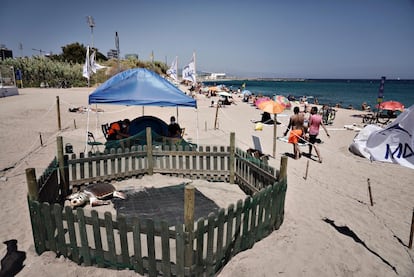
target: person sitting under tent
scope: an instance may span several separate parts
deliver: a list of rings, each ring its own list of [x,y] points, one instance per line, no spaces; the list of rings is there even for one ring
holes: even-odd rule
[[[175,122],[177,121],[176,120],[174,116],[171,116],[170,121],[170,123],[168,127],[168,133],[169,137],[180,138],[181,138],[181,128],[179,124]]]
[[[129,119],[125,119],[115,122],[111,123],[109,128],[108,131],[108,135],[107,140],[118,140],[126,138],[130,136],[128,132],[130,124],[130,120]]]

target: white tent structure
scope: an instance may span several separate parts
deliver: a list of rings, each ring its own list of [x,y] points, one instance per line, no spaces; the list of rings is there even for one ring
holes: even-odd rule
[[[388,126],[383,130],[373,132],[369,137],[367,141],[367,149],[371,156],[371,160],[386,162],[397,163],[404,166],[409,167],[414,169],[414,105],[413,105],[398,116],[395,121]]]
[[[350,151],[361,156],[368,158],[373,161],[380,161],[384,162],[395,163],[414,169],[414,105],[408,108],[395,119],[395,121],[383,129],[378,127],[370,127],[373,125],[369,125],[362,130],[361,136],[357,136],[349,147]],[[364,140],[364,136],[368,139]]]

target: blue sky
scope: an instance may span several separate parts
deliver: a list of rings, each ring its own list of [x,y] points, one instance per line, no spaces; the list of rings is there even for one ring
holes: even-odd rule
[[[50,0],[3,0],[0,12],[0,43],[13,51],[15,57],[36,55],[40,52],[31,49],[40,49],[45,52],[61,53],[61,47],[76,42],[86,45],[92,44],[91,32],[86,19],[88,15],[94,16],[95,23],[93,45],[106,55],[107,51],[115,48],[114,35],[118,31],[121,55],[136,53],[141,60],[149,60],[152,50],[156,59],[170,64],[177,55],[180,68],[189,62],[195,51],[197,70],[219,72],[246,77],[351,78],[369,78],[378,79],[382,76],[390,78],[414,79],[414,0],[300,0],[280,1],[260,0],[218,1],[178,0],[174,1],[154,0],[81,1],[77,0],[66,1]],[[23,47],[23,52],[19,48],[19,42]]]

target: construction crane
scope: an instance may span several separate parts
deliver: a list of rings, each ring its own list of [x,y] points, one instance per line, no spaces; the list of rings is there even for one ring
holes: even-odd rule
[[[38,49],[32,48],[33,51],[38,51],[40,56],[42,56],[42,54],[46,56],[48,56],[52,55],[52,52],[50,52],[48,53],[40,49]]]
[[[38,51],[40,55],[43,55],[41,54],[45,52],[40,49],[38,49],[32,48],[33,51]]]

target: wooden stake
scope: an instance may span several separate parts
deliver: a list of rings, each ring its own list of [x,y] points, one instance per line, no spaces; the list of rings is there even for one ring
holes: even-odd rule
[[[408,248],[411,249],[412,249],[413,240],[414,228],[414,208],[413,211],[412,217],[411,228],[409,241]]]
[[[74,124],[74,129],[76,129],[77,128],[75,119],[73,120]]]
[[[235,134],[236,133],[232,132],[230,134],[230,152],[229,171],[230,171],[229,182],[230,184],[234,184],[235,182],[235,148],[236,150],[235,143]]]
[[[205,130],[207,133],[207,121],[205,121]]]
[[[276,151],[277,135],[277,114],[274,114],[274,120],[273,137],[273,158],[276,158]]]
[[[153,155],[152,142],[152,138],[151,127],[146,127],[146,131],[147,149],[148,169],[148,175],[153,175],[154,165]]]
[[[278,180],[279,182],[285,179],[287,179],[287,165],[288,159],[285,155],[281,157],[280,168],[279,177],[278,175]]]
[[[308,175],[309,161],[310,160],[307,160],[306,171],[305,172],[305,176],[303,177],[306,181]]]
[[[56,96],[57,113],[58,127],[59,132],[61,129],[61,120],[60,109],[60,105],[59,96]]]
[[[28,188],[28,196],[30,200],[38,201],[39,195],[38,185],[37,184],[35,170],[34,168],[27,168],[26,171],[26,177]]]
[[[39,133],[40,143],[43,148],[43,145],[42,136],[40,132]]]
[[[192,265],[193,259],[193,245],[194,217],[195,195],[195,187],[191,185],[186,185],[184,195],[184,215],[185,227],[185,231],[188,235],[188,240],[186,240],[185,253],[185,265],[189,267]]]
[[[218,129],[217,123],[218,115],[219,104],[219,100],[217,100],[217,104],[215,118],[214,128],[215,130]]]
[[[373,206],[373,201],[371,189],[370,183],[370,179],[368,177],[367,181],[368,185],[368,189],[370,201],[371,206]]]
[[[63,149],[63,140],[62,136],[58,136],[57,139],[57,156],[59,168],[60,183],[62,191],[62,194],[67,195],[69,191],[69,186],[68,169],[65,162],[65,157]]]

